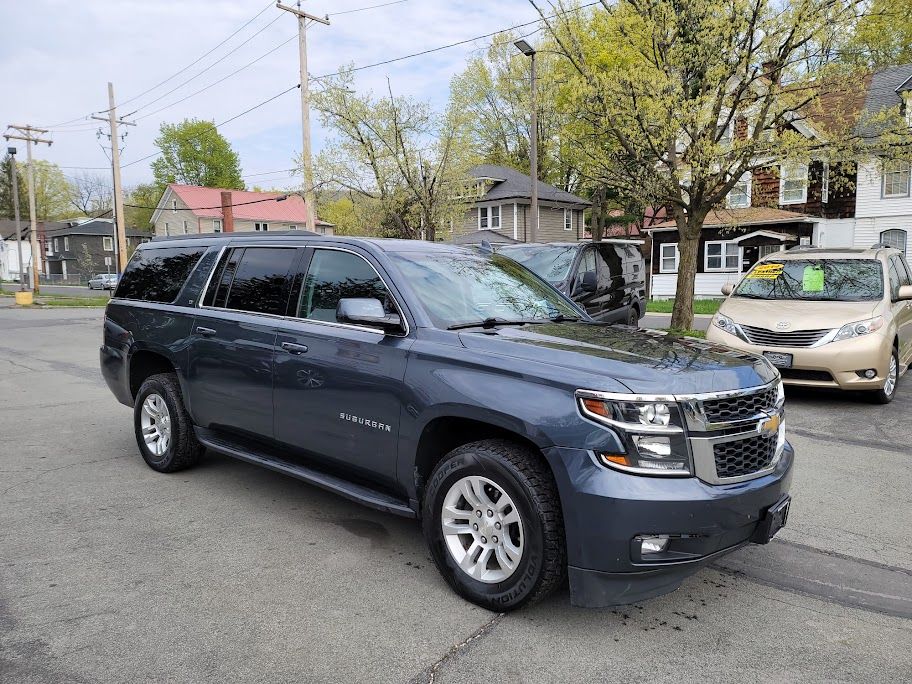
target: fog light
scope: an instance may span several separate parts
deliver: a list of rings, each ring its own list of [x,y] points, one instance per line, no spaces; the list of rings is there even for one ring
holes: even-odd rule
[[[868,379],[871,379],[875,377],[877,373],[875,369],[868,369],[864,372],[864,376]]]
[[[660,553],[666,550],[669,544],[669,537],[666,535],[656,535],[658,536],[642,537],[640,538],[641,548],[641,555],[644,555]]]

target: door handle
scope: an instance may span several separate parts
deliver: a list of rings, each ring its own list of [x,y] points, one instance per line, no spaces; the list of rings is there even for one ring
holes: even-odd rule
[[[281,345],[282,349],[290,353],[291,354],[298,355],[306,353],[308,350],[308,346],[287,342],[283,342]]]
[[[194,329],[196,333],[203,336],[211,336],[216,334],[218,332],[215,330],[210,328],[198,326]]]

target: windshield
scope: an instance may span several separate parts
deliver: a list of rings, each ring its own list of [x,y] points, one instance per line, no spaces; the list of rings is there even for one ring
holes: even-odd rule
[[[402,273],[409,281],[418,298],[437,327],[444,328],[495,318],[499,321],[548,321],[561,316],[579,318],[582,314],[557,292],[513,260],[497,254],[491,255],[457,252],[437,252],[433,253],[401,253],[391,255]]]
[[[512,245],[498,249],[499,253],[503,254],[520,263],[550,283],[559,283],[566,280],[577,249],[576,245]]]
[[[801,260],[767,261],[758,264],[747,274],[734,291],[734,296],[778,300],[843,301],[857,301],[880,300],[883,295],[883,268],[878,260],[846,259],[803,259]]]

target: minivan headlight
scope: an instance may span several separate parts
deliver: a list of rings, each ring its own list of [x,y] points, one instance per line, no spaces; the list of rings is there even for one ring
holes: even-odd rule
[[[884,325],[884,320],[883,316],[879,316],[872,318],[847,324],[842,327],[833,338],[833,342],[866,335],[881,329]]]
[[[578,397],[580,410],[583,415],[599,423],[609,426],[619,434],[627,449],[624,453],[598,452],[599,459],[609,467],[629,473],[668,476],[687,476],[692,473],[690,453],[684,431],[682,416],[677,403],[673,400],[659,401],[609,399],[580,393]]]
[[[712,324],[716,327],[728,333],[746,341],[738,325],[730,318],[718,312],[717,311],[712,320]]]

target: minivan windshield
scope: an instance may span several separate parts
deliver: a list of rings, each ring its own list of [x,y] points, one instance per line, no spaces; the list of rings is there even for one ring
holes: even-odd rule
[[[462,327],[475,323],[479,325],[493,325],[505,323],[542,322],[580,318],[583,314],[556,291],[512,259],[500,255],[453,251],[421,253],[402,252],[391,255],[436,326],[440,328]]]
[[[577,245],[510,245],[498,248],[498,252],[510,257],[552,284],[556,284],[566,280],[577,249]]]
[[[757,264],[745,276],[734,291],[734,295],[738,297],[773,300],[847,301],[873,301],[883,298],[883,268],[880,261],[871,259],[838,259],[828,258],[774,261],[765,261]]]

